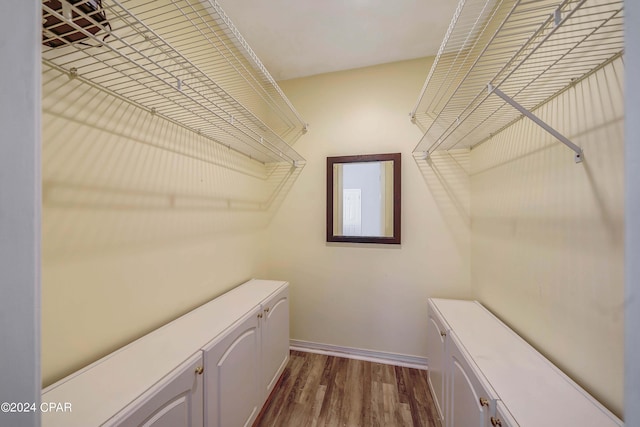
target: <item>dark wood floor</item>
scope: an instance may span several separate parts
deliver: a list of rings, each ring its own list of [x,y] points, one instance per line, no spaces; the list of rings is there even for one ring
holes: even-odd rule
[[[435,406],[428,388],[426,371],[317,354],[292,351],[290,360],[277,386],[254,426],[268,427],[337,426],[403,426],[440,427]]]

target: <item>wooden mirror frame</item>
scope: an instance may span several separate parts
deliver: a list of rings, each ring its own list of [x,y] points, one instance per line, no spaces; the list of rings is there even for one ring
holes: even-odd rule
[[[326,242],[362,243],[387,244],[401,244],[401,153],[392,153],[390,154],[357,155],[349,156],[327,157],[327,167],[326,186],[327,192],[326,215]],[[333,234],[334,222],[333,224],[334,196],[333,192],[334,186],[334,164],[351,163],[376,162],[381,162],[384,161],[393,161],[393,235],[389,237],[367,236],[338,236]]]

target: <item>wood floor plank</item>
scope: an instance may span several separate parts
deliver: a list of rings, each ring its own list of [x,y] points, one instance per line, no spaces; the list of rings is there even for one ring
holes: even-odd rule
[[[416,403],[416,416],[419,417],[421,425],[440,425],[436,407],[435,405],[427,383],[427,371],[409,370],[409,376],[411,380],[416,386],[413,391],[412,397]],[[415,391],[424,389],[427,393],[418,393]]]
[[[304,385],[299,397],[298,402],[304,404],[313,404],[316,398],[316,393],[321,381],[324,368],[326,362],[327,356],[323,355],[309,353],[310,363],[310,368]]]
[[[326,362],[322,377],[321,384],[326,386],[323,403],[318,418],[318,426],[324,426],[330,417],[331,405],[336,385],[335,377],[339,360],[339,358],[329,357]]]
[[[296,377],[304,359],[293,354],[291,354],[289,362],[282,375],[282,378],[278,386],[277,393],[274,392],[270,397],[269,408],[273,409],[267,412],[266,410],[262,410],[263,417],[267,425],[276,425],[275,423],[284,408],[284,401],[288,395],[293,383],[291,379]]]
[[[344,424],[343,409],[345,402],[345,396],[346,382],[347,368],[349,360],[344,358],[336,358],[336,362],[334,365],[335,371],[333,375],[333,382],[334,384],[329,405],[329,414],[324,425],[328,427],[340,425]]]
[[[407,380],[403,368],[398,366],[394,367],[395,372],[399,398],[401,403],[409,403],[409,397],[406,384]]]
[[[332,373],[332,367],[336,359],[337,358],[331,357],[327,357],[323,371],[320,384],[326,386],[331,382],[332,378],[331,371]]]
[[[384,415],[385,425],[398,425],[397,413],[397,409],[396,405],[397,401],[395,393],[396,389],[394,384],[384,383],[382,385],[383,390],[384,408]]]
[[[372,383],[372,425],[377,427],[385,425],[384,412],[383,382],[379,381],[375,381],[375,379]],[[373,369],[377,374],[380,370]]]
[[[373,425],[372,416],[372,363],[363,362],[363,369],[361,382],[362,392],[362,411],[360,421],[360,426],[369,426]]]
[[[318,421],[322,404],[324,400],[326,389],[326,385],[319,385],[317,390],[316,395],[313,406],[310,411],[311,416],[306,425],[310,425],[311,427],[315,427],[318,425]]]
[[[258,427],[296,427],[300,426],[329,427],[339,426],[348,427],[395,427],[440,427],[436,409],[427,384],[427,371],[297,351],[292,351],[290,360],[279,382],[254,425]]]
[[[350,360],[347,365],[344,402],[341,414],[341,418],[346,420],[345,422],[347,426],[359,426],[361,422],[361,418],[363,401],[363,390],[362,383],[364,362],[357,360]]]

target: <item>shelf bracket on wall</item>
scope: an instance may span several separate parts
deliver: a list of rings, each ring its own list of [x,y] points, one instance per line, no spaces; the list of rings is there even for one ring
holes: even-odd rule
[[[536,116],[516,101],[494,86],[490,82],[487,86],[489,94],[494,94],[498,96],[528,118],[575,152],[574,159],[576,163],[581,163],[583,160],[583,150],[563,135],[550,126],[545,122]]]

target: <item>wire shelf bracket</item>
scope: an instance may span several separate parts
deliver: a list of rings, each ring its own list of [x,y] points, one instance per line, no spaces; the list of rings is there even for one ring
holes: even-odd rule
[[[513,99],[497,88],[493,87],[490,82],[487,86],[488,93],[497,95],[521,113],[543,129],[549,133],[576,153],[574,157],[575,163],[581,163],[584,157],[582,149],[567,138]]]

